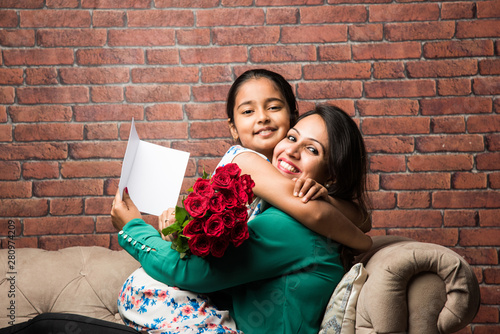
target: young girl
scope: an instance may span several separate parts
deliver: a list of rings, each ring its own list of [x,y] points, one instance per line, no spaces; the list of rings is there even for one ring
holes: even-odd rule
[[[348,197],[341,200],[328,197],[328,203],[324,201],[308,201],[317,198],[322,192],[320,186],[310,179],[301,178],[295,183],[284,177],[269,164],[275,147],[286,135],[290,128],[296,121],[298,115],[295,98],[292,89],[286,80],[276,73],[264,70],[254,70],[243,73],[233,84],[228,94],[227,109],[231,133],[234,139],[239,141],[243,146],[232,146],[218,165],[223,165],[230,162],[236,162],[242,169],[242,173],[251,175],[256,184],[254,191],[256,195],[286,212],[313,230],[349,246],[363,250],[371,246],[371,240],[357,229],[339,210],[343,211],[350,219],[357,222],[364,221],[366,214],[361,197]],[[202,328],[216,332],[236,332],[236,327],[225,311],[220,311],[210,305],[208,297],[166,286],[150,277],[140,268],[131,275],[125,283],[118,301],[119,309],[125,323],[139,330],[156,329],[184,332],[191,330],[196,333]],[[282,161],[279,167],[288,171],[289,175],[300,175],[301,171],[287,163]],[[251,208],[251,219],[260,213],[263,201],[255,200]],[[170,212],[165,212],[160,218],[160,229],[169,224]],[[328,188],[334,189],[335,180],[329,180]],[[353,205],[352,200],[357,200],[360,205]]]

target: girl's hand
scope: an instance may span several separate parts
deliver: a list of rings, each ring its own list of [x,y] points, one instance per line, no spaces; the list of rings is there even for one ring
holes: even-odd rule
[[[122,230],[125,225],[130,221],[137,218],[142,219],[142,215],[141,214],[129,196],[127,188],[125,188],[123,199],[123,201],[121,197],[118,189],[112,206],[111,212],[112,222],[114,227],[118,230]]]
[[[301,197],[303,202],[306,203],[310,200],[314,200],[322,198],[323,199],[328,200],[328,192],[326,188],[322,185],[318,183],[314,180],[309,178],[294,178],[293,180],[295,183],[294,190],[293,192],[294,196]]]
[[[172,241],[172,239],[176,237],[173,235],[169,235],[165,236],[161,231],[165,228],[175,223],[175,210],[174,208],[170,208],[162,212],[162,213],[158,218],[159,229],[162,239],[168,241]]]

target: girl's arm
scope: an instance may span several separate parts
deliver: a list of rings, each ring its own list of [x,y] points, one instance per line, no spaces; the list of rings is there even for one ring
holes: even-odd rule
[[[246,152],[236,156],[233,160],[241,169],[243,174],[249,174],[255,182],[255,186],[253,190],[256,196],[260,197],[274,206],[289,214],[310,229],[335,241],[360,251],[366,251],[371,247],[372,241],[370,237],[365,234],[355,225],[335,206],[327,202],[319,200],[303,203],[300,197],[293,196],[294,181],[285,177],[275,168],[269,163],[254,153]],[[350,216],[354,218],[354,210],[347,210]]]

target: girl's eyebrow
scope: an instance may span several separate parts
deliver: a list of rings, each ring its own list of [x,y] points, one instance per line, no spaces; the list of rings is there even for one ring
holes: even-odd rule
[[[305,139],[313,141],[317,143],[319,144],[317,145],[320,145],[324,153],[325,151],[326,153],[326,150],[323,144],[314,138],[310,137],[309,137],[305,138]],[[299,131],[294,127],[293,127],[289,130],[294,130],[300,137],[300,134],[301,136],[300,131]]]
[[[265,100],[265,103],[268,103],[276,101],[283,103],[285,102],[280,98],[274,97],[270,97]],[[237,106],[237,109],[245,105],[251,105],[255,103],[255,101],[253,100],[246,100],[248,101],[244,101]]]

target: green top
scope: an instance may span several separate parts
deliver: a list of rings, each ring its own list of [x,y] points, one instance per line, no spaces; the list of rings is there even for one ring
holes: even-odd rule
[[[227,292],[232,299],[231,314],[239,327],[245,334],[260,333],[278,334],[283,333],[317,333],[327,304],[334,289],[344,274],[339,255],[338,244],[313,232],[288,215],[277,209],[271,207],[249,222],[250,238],[237,248],[232,247],[228,249],[222,258],[192,256],[187,259],[181,259],[178,252],[170,248],[171,243],[163,240],[155,229],[140,219],[134,219],[125,225],[118,239],[121,246],[140,262],[146,272],[155,279],[169,285],[200,293],[208,293],[222,291]]]

